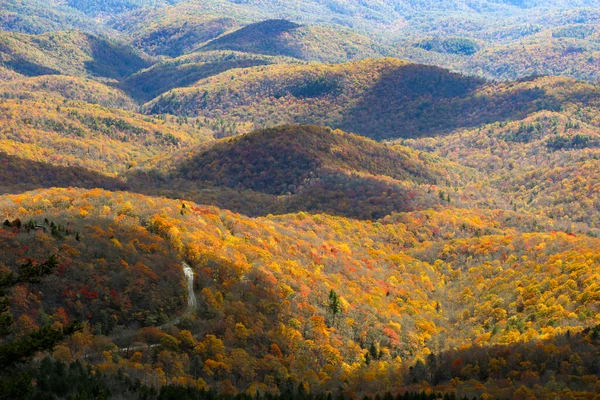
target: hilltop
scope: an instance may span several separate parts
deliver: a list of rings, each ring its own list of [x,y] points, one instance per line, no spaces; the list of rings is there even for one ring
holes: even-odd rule
[[[440,174],[436,174],[424,167],[420,160],[404,148],[394,148],[357,136],[334,131],[326,128],[309,126],[286,126],[250,133],[219,142],[199,154],[187,155],[188,160],[180,167],[179,172],[190,179],[209,182],[234,188],[240,187],[277,195],[288,193],[297,193],[311,177],[317,179],[320,173],[327,170],[343,170],[374,175],[383,175],[398,180],[413,180],[420,183],[432,182],[443,179]]]
[[[32,34],[40,34],[53,31],[78,29],[97,33],[103,29],[100,23],[89,18],[83,13],[78,10],[71,7],[63,2],[52,2],[41,0],[13,0],[0,2],[0,29],[3,31],[8,31]]]
[[[284,126],[247,134],[205,145],[198,150],[183,153],[167,161],[162,160],[153,175],[162,175],[159,181],[146,182],[143,186],[156,185],[165,190],[158,192],[172,196],[183,196],[227,208],[249,215],[261,215],[301,211],[329,213],[363,219],[376,219],[395,211],[404,211],[434,207],[444,207],[450,204],[466,206],[484,198],[483,194],[466,187],[477,178],[472,172],[446,160],[415,152],[401,146],[388,146],[354,135],[315,126]],[[144,172],[139,170],[128,180],[133,182],[145,179]],[[169,194],[168,188],[176,188],[175,193]]]
[[[267,20],[246,26],[238,30],[215,39],[200,48],[201,51],[220,50],[228,50],[269,55],[294,57],[302,60],[323,62],[327,63],[349,61],[385,55],[391,51],[383,46],[379,45],[367,37],[359,35],[350,31],[338,31],[331,29],[301,25],[285,20]]]
[[[228,70],[246,68],[263,65],[280,64],[299,64],[303,62],[289,57],[281,57],[231,51],[206,51],[197,52],[171,59],[163,60],[156,63],[149,68],[140,71],[130,76],[122,82],[122,87],[134,97],[142,102],[146,102],[172,89],[190,86],[205,78],[217,75]]]
[[[42,93],[50,97],[62,97],[63,99],[76,100],[92,104],[96,104],[108,107],[126,110],[136,110],[138,107],[134,100],[121,90],[111,86],[89,79],[62,75],[45,75],[33,77],[17,76],[0,83],[0,92],[4,98],[27,97],[36,96]]]
[[[160,8],[148,8],[138,9],[115,17],[110,23],[111,28],[123,33],[126,39],[137,48],[153,55],[162,55],[172,57],[177,57],[194,51],[211,40],[240,27],[241,23],[234,18],[216,15],[204,11],[201,6],[196,4],[183,3],[176,5]]]
[[[0,5],[0,26],[9,31],[35,34],[68,30],[75,30],[113,38],[151,56],[175,58],[202,49],[231,49],[262,54],[290,56],[304,60],[324,62],[342,62],[386,55],[445,68],[458,72],[491,79],[518,79],[533,75],[552,74],[590,81],[597,81],[599,52],[597,27],[600,20],[597,1],[516,2],[512,1],[449,2],[435,3],[421,1],[386,3],[372,1],[358,4],[353,2],[312,1],[299,8],[289,1],[271,1],[239,4],[225,0],[195,1],[132,1],[89,2],[75,1],[64,3],[42,4],[20,1]],[[36,73],[55,73],[62,68],[41,69],[37,66]]]
[[[468,73],[476,73],[483,76],[505,80],[516,79],[526,76],[534,75],[569,76],[576,79],[594,82],[600,80],[600,69],[597,64],[600,59],[600,40],[598,30],[592,38],[593,30],[587,30],[584,24],[580,26],[562,28],[528,40],[501,46],[493,46],[479,53],[467,62],[463,70]]]
[[[43,163],[50,166],[79,168],[113,177],[158,155],[177,149],[195,145],[212,138],[212,132],[191,122],[149,118],[131,111],[105,107],[128,100],[122,93],[97,82],[74,78],[48,76],[6,82],[0,85],[0,95],[2,99],[0,118],[4,121],[0,128],[0,152],[20,159]],[[49,175],[46,184],[65,185],[67,180],[57,176]],[[34,171],[29,171],[29,178],[20,174],[20,182],[25,184],[31,179],[38,179]],[[69,174],[68,168],[55,170]],[[81,98],[98,103],[92,104],[85,102]],[[6,182],[14,181],[6,177]],[[60,96],[59,91],[68,97]]]

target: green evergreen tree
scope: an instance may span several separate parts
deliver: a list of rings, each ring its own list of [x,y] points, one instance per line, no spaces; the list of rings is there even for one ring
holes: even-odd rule
[[[332,315],[332,322],[334,325],[336,317],[336,316],[342,312],[341,304],[340,299],[337,293],[332,289],[331,290],[329,294],[329,306],[328,304],[329,311]]]

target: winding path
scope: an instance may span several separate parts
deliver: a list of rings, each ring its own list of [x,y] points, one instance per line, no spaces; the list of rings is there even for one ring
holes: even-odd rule
[[[191,267],[187,263],[183,262],[183,270],[186,278],[188,282],[188,314],[194,311],[197,305],[197,301],[196,296],[194,292],[194,273]]]
[[[183,317],[191,315],[195,311],[197,304],[197,300],[196,296],[194,292],[194,273],[192,269],[188,263],[182,262],[183,270],[185,276],[187,281],[188,293],[188,306],[186,311],[182,314],[176,318],[162,325],[157,327],[162,330],[172,326],[176,325],[180,322]]]
[[[191,315],[196,310],[197,300],[194,290],[194,273],[190,265],[185,262],[182,262],[183,270],[187,282],[188,294],[188,305],[185,312],[174,319],[164,324],[156,327],[159,329],[163,330],[178,324],[183,317]],[[119,351],[132,351],[159,346],[157,343],[152,345],[142,345],[119,348]],[[113,335],[112,339],[123,339],[125,336],[114,337]],[[130,334],[131,338],[136,334]]]

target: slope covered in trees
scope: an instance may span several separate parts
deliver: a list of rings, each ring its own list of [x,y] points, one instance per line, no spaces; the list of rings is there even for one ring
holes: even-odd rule
[[[234,32],[222,36],[201,47],[200,50],[229,50],[271,55],[287,56],[309,61],[330,62],[338,62],[355,60],[385,55],[390,50],[378,45],[367,37],[356,34],[350,31],[339,31],[318,27],[303,26],[286,20],[267,20],[246,26]]]
[[[128,41],[136,47],[154,55],[161,55],[176,57],[193,51],[209,41],[240,26],[239,22],[227,16],[217,16],[205,11],[199,5],[185,3],[183,4],[160,8],[147,8],[130,12],[119,16],[109,23],[111,27],[126,35]]]
[[[59,75],[42,75],[44,76],[32,77],[15,76],[13,79],[8,79],[0,83],[0,92],[4,98],[13,98],[20,97],[24,98],[31,97],[33,93],[40,94],[42,93],[50,97],[56,95],[68,100],[79,100],[87,103],[100,105],[106,107],[129,110],[137,109],[137,105],[127,94],[120,90],[90,79]]]
[[[97,203],[99,192],[93,190],[82,196],[73,196],[74,191],[68,190],[53,190],[24,196],[18,195],[11,198],[12,202],[23,208],[19,211],[12,209],[6,198],[2,200],[3,219],[9,220],[0,228],[2,255],[1,268],[10,270],[27,260],[41,260],[56,254],[59,265],[55,275],[47,278],[37,287],[22,285],[12,292],[11,312],[16,320],[16,336],[27,334],[38,325],[51,323],[65,325],[73,320],[86,321],[86,337],[82,344],[90,344],[91,333],[109,333],[116,327],[154,325],[168,321],[185,307],[185,285],[180,263],[166,241],[140,226],[131,218],[132,204],[124,195],[113,195],[111,202]],[[58,208],[52,204],[63,203]]]
[[[418,362],[447,349],[460,348],[461,353],[440,356],[440,366],[451,359],[454,385],[443,387],[460,395],[513,393],[552,381],[551,377],[537,375],[535,358],[528,365],[517,365],[500,349],[546,342],[570,331],[572,335],[595,323],[598,250],[599,240],[582,234],[584,223],[573,233],[562,233],[565,224],[520,213],[453,209],[396,214],[376,222],[302,213],[253,219],[216,208],[198,206],[192,203],[101,191],[54,189],[3,198],[0,207],[9,221],[49,218],[52,231],[27,234],[25,221],[19,229],[14,222],[0,230],[9,252],[25,251],[27,256],[50,246],[63,246],[62,256],[77,262],[103,245],[101,253],[114,258],[84,270],[93,276],[101,272],[102,265],[126,276],[136,269],[128,257],[160,257],[164,252],[143,253],[152,240],[163,249],[166,244],[195,269],[199,317],[191,316],[178,327],[140,330],[136,335],[67,342],[53,354],[64,362],[85,352],[97,371],[116,375],[118,370],[151,386],[173,383],[200,388],[214,387],[226,394],[241,392],[278,394],[301,383],[304,391],[312,393],[328,390],[359,394],[393,391],[431,377],[423,375]],[[581,379],[593,369],[573,358],[561,360],[561,375],[556,377],[557,385],[544,388],[555,395],[565,388],[589,394],[597,381],[588,376],[589,384],[581,387]],[[474,386],[472,379],[483,379],[483,364],[475,368],[480,346],[498,345],[493,351],[499,367],[488,366],[489,386]],[[78,299],[84,309],[91,309],[112,298],[100,296],[106,287],[89,286]],[[24,249],[9,244],[44,236],[51,238]],[[72,318],[78,310],[63,293],[64,318]],[[497,387],[504,374],[512,374],[514,384]],[[110,341],[120,346],[132,344],[136,351],[120,353]],[[87,327],[89,333],[105,332],[103,322]],[[128,320],[121,316],[110,329],[117,329]],[[79,269],[66,264],[66,276]],[[23,308],[15,308],[15,318],[21,318]],[[81,272],[73,279],[91,280]],[[450,379],[443,375],[432,386]],[[165,288],[156,288],[155,294],[165,293]],[[125,288],[134,282],[124,279]]]
[[[161,178],[147,181],[143,186],[156,185],[163,189],[176,188],[180,194],[192,199],[233,209],[248,215],[302,211],[319,212],[356,217],[362,219],[376,219],[395,211],[405,211],[452,204],[466,206],[486,197],[474,188],[476,174],[453,163],[399,146],[388,146],[354,135],[321,127],[293,125],[255,132],[201,147],[200,149],[177,156],[166,163],[163,159],[151,174]],[[137,170],[127,178],[131,183],[143,180],[146,172]]]
[[[600,202],[600,94],[597,79],[599,4],[597,0],[359,1],[108,0],[16,1],[0,2],[0,273],[0,399],[9,398],[278,399],[541,399],[598,397],[600,317]],[[386,53],[431,66],[388,58],[346,62]],[[523,78],[533,74],[567,75],[589,83],[553,76]],[[187,309],[189,283],[198,303]],[[40,329],[51,334],[43,344],[35,338]]]
[[[128,47],[123,44],[97,36],[76,31],[65,31],[36,35],[30,35],[0,32],[0,65],[23,75],[30,76],[61,74],[76,76],[118,79],[125,77],[149,65],[148,61]]]
[[[127,78],[122,84],[123,88],[133,96],[142,102],[146,102],[172,89],[190,86],[201,80],[221,73],[233,69],[249,68],[255,66],[277,64],[301,64],[300,60],[287,57],[282,57],[232,51],[207,51],[193,53],[183,56],[158,62],[149,68],[142,70]]]
[[[275,17],[304,22],[333,24],[351,27],[363,30],[380,32],[384,30],[395,32],[404,30],[409,31],[419,27],[419,22],[427,22],[432,26],[451,17],[457,19],[482,21],[491,16],[501,16],[507,19],[513,17],[521,19],[550,12],[582,8],[594,8],[600,6],[597,0],[572,1],[556,0],[544,2],[526,2],[483,0],[475,2],[460,0],[433,2],[424,0],[414,1],[401,0],[384,2],[374,0],[360,1],[312,0],[304,2],[300,6],[297,2],[269,0],[258,2],[239,2],[227,0],[211,0],[202,2],[190,1],[182,2],[188,7],[197,7],[206,13],[231,16],[239,19],[256,21]],[[498,25],[501,20],[491,20]]]
[[[432,151],[480,171],[487,177],[489,185],[497,188],[509,198],[513,208],[547,215],[552,218],[573,221],[585,221],[596,227],[600,220],[597,198],[593,195],[600,187],[596,172],[600,155],[600,138],[597,114],[592,111],[587,115],[580,110],[571,109],[575,112],[542,112],[534,114],[524,120],[505,123],[496,123],[472,130],[466,130],[435,141],[427,139],[403,142],[422,150]]]
[[[72,29],[77,29],[93,31],[101,31],[101,26],[98,22],[88,18],[78,10],[74,9],[63,3],[38,0],[13,0],[9,1],[3,1],[0,5],[0,30],[7,31],[35,34],[39,34],[47,32]]]
[[[249,3],[239,4],[226,0],[166,2],[131,1],[89,2],[77,1],[44,5],[20,0],[0,5],[0,22],[4,30],[37,34],[75,29],[116,38],[152,55],[175,57],[195,51],[203,46],[213,49],[235,49],[263,54],[284,54],[305,59],[332,62],[360,59],[371,56],[392,55],[415,62],[430,64],[481,77],[499,79],[518,79],[534,74],[553,74],[591,81],[597,80],[598,39],[596,27],[600,19],[597,2],[556,2],[549,4],[489,1],[469,2],[459,1],[438,3],[422,2],[399,2],[395,3],[314,1],[299,7],[288,1]],[[60,68],[41,69],[37,66],[34,73],[64,71]],[[283,17],[291,23],[272,19]]]
[[[219,185],[257,190],[272,194],[296,193],[304,182],[312,176],[318,177],[319,170],[332,169],[340,169],[375,175],[383,175],[400,180],[412,180],[422,183],[432,183],[444,178],[424,168],[415,156],[404,149],[394,149],[360,137],[332,131],[326,128],[306,126],[288,126],[240,136],[220,143],[197,155],[190,155],[190,160],[183,163],[179,171],[193,180],[214,182]]]
[[[255,127],[270,126],[286,123],[306,123],[326,125],[378,139],[440,135],[462,127],[473,127],[489,122],[521,118],[540,110],[556,110],[573,105],[595,106],[598,91],[596,86],[558,79],[537,79],[495,84],[449,72],[438,68],[408,63],[394,59],[376,59],[338,65],[316,65],[296,66],[280,65],[230,71],[198,82],[192,87],[172,90],[145,105],[146,112],[152,114],[167,112],[182,115],[218,118],[250,123]]]
[[[54,93],[56,89],[73,98],[85,97],[89,100],[96,99],[99,104],[119,103],[122,93],[97,83],[69,78],[40,77],[23,81],[13,81],[0,85],[3,100],[0,109],[0,151],[19,158],[47,163],[57,166],[77,166],[96,172],[114,174],[124,171],[157,155],[177,148],[194,145],[211,138],[212,132],[191,122],[149,118],[133,112],[91,104],[78,100],[71,100]],[[28,92],[28,88],[43,87],[38,92]],[[90,94],[88,88],[94,90]]]
[[[600,40],[597,33],[583,25],[576,27],[566,27],[528,40],[502,46],[493,46],[479,53],[470,60],[466,61],[461,69],[467,73],[475,73],[482,76],[505,80],[516,79],[531,75],[569,76],[578,79],[592,82],[600,80],[600,69],[597,64],[600,59]]]

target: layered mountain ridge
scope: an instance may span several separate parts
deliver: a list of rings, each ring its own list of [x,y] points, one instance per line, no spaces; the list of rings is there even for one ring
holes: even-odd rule
[[[79,0],[59,1],[17,0],[0,4],[0,379],[0,398],[45,399],[73,398],[270,400],[385,399],[585,399],[597,397],[600,347],[600,202],[600,87],[598,83],[598,1],[382,1]],[[190,309],[189,289],[197,300]]]

